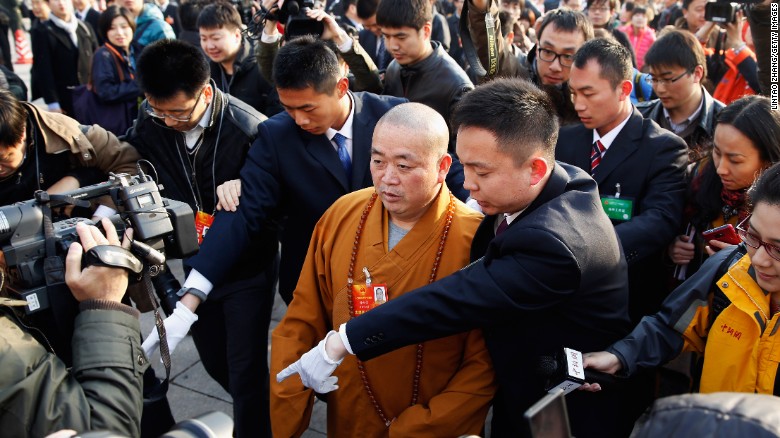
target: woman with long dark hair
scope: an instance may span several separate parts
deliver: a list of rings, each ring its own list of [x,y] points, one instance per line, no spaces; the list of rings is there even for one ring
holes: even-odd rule
[[[746,192],[763,170],[780,161],[780,112],[771,110],[769,98],[758,96],[748,96],[732,102],[719,115],[713,138],[714,145],[711,154],[693,165],[689,174],[689,190],[684,223],[688,224],[685,234],[679,236],[669,247],[669,256],[676,265],[675,276],[677,280],[683,280],[691,276],[699,267],[707,255],[701,232],[726,223],[735,225],[749,215]],[[713,252],[727,245],[713,240],[710,247]]]
[[[92,66],[92,90],[103,103],[120,105],[124,111],[124,118],[117,120],[116,126],[103,126],[118,135],[125,133],[136,116],[138,107],[138,99],[141,93],[135,78],[134,59],[137,51],[132,45],[133,36],[135,29],[135,22],[128,10],[122,7],[111,5],[101,14],[98,23],[98,32],[105,42],[95,53]]]

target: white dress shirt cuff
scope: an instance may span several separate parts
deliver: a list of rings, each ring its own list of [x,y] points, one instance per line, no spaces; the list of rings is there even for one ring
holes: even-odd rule
[[[343,44],[338,46],[338,50],[342,53],[346,53],[352,49],[353,45],[353,40],[351,37],[347,37],[344,43]]]
[[[340,325],[338,333],[340,338],[346,349],[348,353],[354,355],[354,353],[349,342],[346,332],[346,323],[344,323]]]
[[[196,270],[193,269],[188,276],[183,286],[185,288],[194,288],[199,290],[208,295],[213,288],[213,284],[205,277]]]
[[[278,33],[274,35],[268,35],[264,30],[261,35],[261,42],[268,44],[272,44],[276,43],[281,39],[282,35]]]

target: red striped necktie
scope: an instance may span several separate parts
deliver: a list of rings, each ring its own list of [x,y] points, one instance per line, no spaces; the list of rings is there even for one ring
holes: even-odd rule
[[[593,175],[596,169],[600,163],[602,159],[602,155],[606,149],[598,139],[593,145],[590,159],[591,161],[591,174]]]

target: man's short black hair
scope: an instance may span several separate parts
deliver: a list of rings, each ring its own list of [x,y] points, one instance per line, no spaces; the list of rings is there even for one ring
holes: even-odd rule
[[[495,135],[499,150],[511,156],[517,165],[526,161],[534,150],[541,148],[545,158],[553,161],[559,126],[557,112],[548,95],[529,81],[518,78],[499,78],[478,87],[466,94],[457,105],[452,116],[452,124],[455,129],[468,128],[477,128],[486,130]]]
[[[222,1],[218,1],[203,8],[200,13],[197,20],[197,28],[209,29],[228,28],[231,30],[242,29],[242,23],[240,14],[232,4]]]
[[[375,15],[377,11],[377,7],[379,2],[378,0],[358,0],[357,5],[357,16],[361,19],[365,20]]]
[[[618,87],[625,80],[632,80],[633,74],[633,65],[631,55],[626,48],[614,40],[600,38],[591,40],[582,45],[575,54],[573,58],[573,66],[579,69],[583,69],[590,60],[594,60],[600,65],[600,78],[608,80],[613,89]]]
[[[18,144],[22,139],[26,127],[27,113],[23,106],[13,94],[8,89],[0,89],[0,147],[12,147]]]
[[[411,27],[417,30],[422,29],[426,22],[431,22],[433,18],[432,7],[429,0],[381,0],[378,5],[376,15],[376,21],[379,26],[393,28]]]
[[[98,27],[97,31],[99,35],[104,41],[108,41],[107,33],[110,31],[113,21],[118,17],[124,17],[127,21],[134,34],[135,33],[136,27],[135,19],[128,9],[116,5],[112,5],[107,7],[105,11],[100,14],[98,21]]]
[[[678,66],[683,68],[687,71],[691,71],[697,66],[701,65],[704,71],[703,75],[706,77],[706,58],[700,43],[692,33],[684,30],[674,30],[670,31],[654,42],[645,54],[645,65],[651,68],[668,67],[673,67]]]
[[[560,8],[544,15],[542,21],[538,34],[538,39],[541,40],[544,31],[549,25],[558,32],[563,32],[572,33],[578,31],[582,33],[585,41],[590,41],[593,37],[593,27],[590,21],[582,12],[571,10],[567,8]]]
[[[683,0],[682,3],[682,9],[687,10],[689,10],[688,9],[690,5],[694,0]]]
[[[305,35],[291,40],[279,50],[273,64],[273,78],[276,88],[300,90],[311,87],[320,94],[330,95],[334,92],[336,84],[342,76],[337,55],[325,42],[310,35]]]
[[[152,43],[143,50],[137,62],[136,70],[139,86],[143,92],[156,100],[168,100],[181,91],[189,98],[194,98],[208,82],[210,77],[210,70],[208,61],[201,50],[185,42],[177,40],[164,39]]]

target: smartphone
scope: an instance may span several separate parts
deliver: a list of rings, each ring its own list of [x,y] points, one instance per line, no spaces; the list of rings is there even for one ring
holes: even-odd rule
[[[737,234],[734,228],[731,224],[726,224],[721,226],[702,232],[702,236],[709,245],[710,240],[715,240],[734,245],[738,245],[742,242],[740,237]]]

